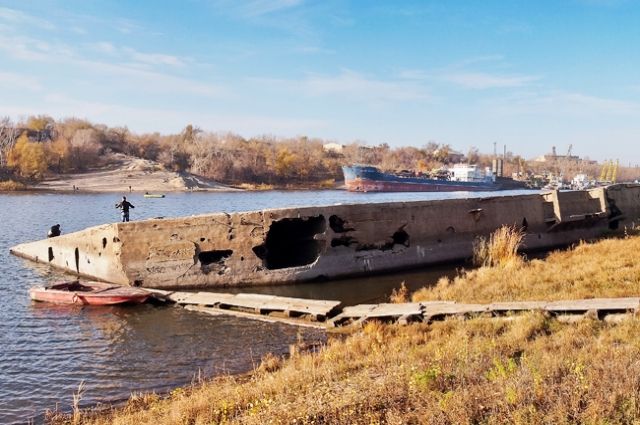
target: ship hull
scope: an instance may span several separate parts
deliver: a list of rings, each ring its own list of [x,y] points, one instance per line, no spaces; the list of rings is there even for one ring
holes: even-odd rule
[[[465,191],[493,191],[501,189],[501,185],[490,182],[470,182],[430,179],[422,177],[408,177],[385,173],[381,172],[374,167],[362,166],[342,166],[345,178],[345,185],[347,190],[355,192],[442,192]]]

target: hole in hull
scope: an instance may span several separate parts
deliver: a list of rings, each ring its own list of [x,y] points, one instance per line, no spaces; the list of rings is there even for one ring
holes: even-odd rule
[[[343,233],[355,230],[354,228],[347,228],[345,227],[346,221],[338,216],[337,215],[333,215],[329,217],[329,225],[332,230],[336,233]]]
[[[79,274],[79,249],[76,247],[74,251],[75,263],[77,273]]]
[[[406,247],[410,247],[410,237],[408,233],[404,230],[406,224],[398,229],[391,237],[391,241],[384,243],[360,244],[356,247],[356,251],[380,250],[383,251],[392,250],[395,245],[402,245]]]
[[[48,261],[51,262],[54,258],[53,250],[52,247],[48,247]]]
[[[233,253],[233,250],[213,250],[211,251],[202,251],[198,253],[198,259],[200,263],[201,270],[206,274],[213,272],[217,272],[221,275],[227,269],[225,262]]]
[[[228,258],[233,254],[233,250],[214,250],[212,251],[201,251],[198,255],[198,259],[202,265],[209,265],[213,263],[219,262]]]
[[[326,221],[323,215],[315,217],[310,217],[306,219],[296,218],[286,218],[272,223],[270,227],[264,244],[253,248],[254,253],[263,261],[265,267],[270,270],[301,266],[310,264],[317,260],[324,246],[324,241],[314,240],[315,235],[324,233],[326,229]]]

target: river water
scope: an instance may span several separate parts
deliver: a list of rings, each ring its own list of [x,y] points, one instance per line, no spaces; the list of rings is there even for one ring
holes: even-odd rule
[[[55,305],[30,302],[27,291],[31,287],[69,278],[65,274],[9,255],[9,247],[20,243],[44,238],[50,225],[60,223],[64,234],[120,219],[113,205],[120,199],[118,194],[0,194],[0,381],[0,424],[42,422],[45,409],[70,411],[74,392],[84,383],[81,406],[123,401],[133,393],[154,391],[164,392],[201,378],[226,373],[242,373],[252,369],[266,352],[287,354],[289,345],[302,338],[308,341],[326,339],[321,331],[220,316],[212,316],[169,306],[89,307]],[[168,194],[165,199],[146,199],[135,193],[127,197],[135,207],[130,213],[133,220],[157,217],[173,217],[223,211],[232,212],[281,207],[437,199],[488,195],[479,193],[400,193],[366,194],[337,191],[268,191],[262,192],[189,193]],[[351,304],[384,300],[403,280],[410,289],[432,284],[441,276],[455,273],[455,267],[447,266],[374,277],[328,282],[246,289],[244,291],[312,298],[335,299]],[[499,192],[505,196],[523,192]]]

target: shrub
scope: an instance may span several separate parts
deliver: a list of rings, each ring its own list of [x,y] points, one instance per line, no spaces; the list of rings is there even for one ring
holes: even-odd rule
[[[521,246],[524,235],[522,231],[512,226],[502,226],[490,235],[488,240],[483,237],[479,237],[474,244],[474,253],[473,260],[475,265],[482,266],[493,266],[504,267],[517,266],[522,264],[522,259],[518,254],[518,250]]]

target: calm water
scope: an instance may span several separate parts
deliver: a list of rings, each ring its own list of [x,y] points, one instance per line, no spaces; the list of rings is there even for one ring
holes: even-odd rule
[[[324,333],[318,331],[225,317],[216,317],[172,307],[137,306],[99,308],[37,304],[29,300],[27,290],[32,286],[67,278],[63,274],[12,256],[8,252],[10,247],[21,242],[42,239],[51,225],[60,223],[64,234],[119,219],[118,211],[113,207],[120,197],[114,194],[0,194],[0,300],[0,423],[41,422],[45,409],[70,410],[73,395],[82,381],[86,384],[82,405],[125,400],[132,392],[165,391],[191,382],[199,376],[209,377],[222,373],[239,373],[247,371],[267,352],[286,353],[289,345],[301,336],[307,340],[324,340]],[[132,219],[180,216],[222,211],[231,212],[277,207],[436,199],[451,197],[486,196],[482,194],[435,194],[431,193],[355,194],[342,191],[275,192],[251,193],[196,193],[170,194],[164,199],[146,199],[136,193],[127,198],[137,207],[131,211]],[[453,273],[452,266],[377,277],[330,282],[254,289],[249,291],[315,298],[338,299],[348,304],[383,300],[404,280],[411,289],[435,282],[440,275]],[[506,196],[518,192],[501,192]]]

